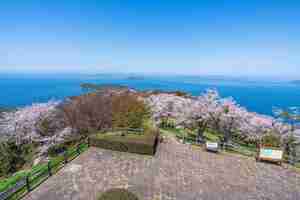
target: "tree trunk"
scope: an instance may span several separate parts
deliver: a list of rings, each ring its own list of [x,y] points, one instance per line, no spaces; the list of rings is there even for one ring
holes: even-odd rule
[[[204,141],[204,131],[205,131],[207,127],[207,123],[202,121],[200,122],[198,122],[198,126],[197,137],[197,142],[200,143]]]
[[[231,130],[225,130],[224,139],[224,143],[226,144],[230,143],[232,138],[231,139],[232,134]]]
[[[203,139],[204,135],[204,132],[202,128],[198,128],[198,136],[197,134],[198,138],[199,138]]]

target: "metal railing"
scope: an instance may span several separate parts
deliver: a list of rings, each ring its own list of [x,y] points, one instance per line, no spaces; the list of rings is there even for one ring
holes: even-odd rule
[[[81,143],[74,148],[68,151],[65,151],[63,155],[59,157],[57,157],[57,160],[53,160],[42,166],[39,170],[30,172],[19,179],[13,186],[9,186],[8,188],[1,192],[0,193],[0,200],[20,199],[21,198],[25,195],[32,191],[35,188],[39,186],[39,185],[58,171],[70,161],[74,159],[82,153],[89,146],[88,142],[83,142],[85,143]]]
[[[109,128],[103,129],[99,132],[104,132],[102,133],[109,132],[119,132],[117,131],[128,133],[137,134],[142,135],[144,133],[144,129],[140,128],[141,129],[137,128],[127,128],[118,127],[114,128]]]

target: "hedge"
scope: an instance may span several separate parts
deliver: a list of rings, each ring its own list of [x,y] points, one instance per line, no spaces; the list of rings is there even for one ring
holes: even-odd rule
[[[108,149],[116,151],[135,153],[139,154],[154,155],[156,151],[156,147],[158,142],[159,135],[159,131],[152,131],[141,135],[133,134],[126,134],[122,136],[123,135],[119,132],[99,133],[95,135],[90,136],[89,139],[89,143],[91,146],[100,147],[98,148]]]

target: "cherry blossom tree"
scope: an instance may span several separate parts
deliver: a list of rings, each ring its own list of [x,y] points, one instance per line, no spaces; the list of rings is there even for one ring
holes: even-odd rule
[[[217,130],[219,130],[221,116],[224,112],[224,107],[222,106],[222,102],[218,92],[216,91],[218,90],[212,90],[208,89],[202,96],[199,96],[198,101],[202,108],[202,113],[209,122],[211,127]]]
[[[244,118],[244,116],[248,112],[243,108],[242,108],[231,98],[222,99],[216,90],[207,90],[203,95],[199,96],[192,112],[191,117],[197,124],[198,132],[198,138],[203,139],[203,134],[205,130],[209,127],[221,133],[223,133],[225,142],[229,141],[233,132],[239,129]]]
[[[60,102],[56,101],[50,101],[46,103],[35,104],[22,108],[17,109],[15,112],[9,112],[3,113],[1,120],[1,130],[2,134],[6,134],[6,135],[15,137],[18,144],[22,143],[22,141],[27,140],[31,141],[32,139],[40,136],[39,134],[40,132],[38,124],[44,119],[50,117],[51,113],[55,111]]]
[[[190,103],[184,110],[182,113],[186,113],[183,121],[190,126],[198,128],[198,139],[203,140],[203,132],[208,128],[215,130],[224,135],[224,142],[230,142],[231,138],[233,134],[238,134],[246,140],[252,141],[256,141],[268,133],[272,133],[284,137],[288,131],[288,125],[268,116],[266,116],[251,112],[237,104],[232,98],[221,98],[219,94],[216,90],[207,90],[204,94],[192,100],[189,99]],[[164,109],[160,109],[161,113],[167,113]],[[173,111],[173,116],[179,115],[177,113]],[[175,101],[174,105],[179,105]],[[187,105],[186,103],[181,105]]]

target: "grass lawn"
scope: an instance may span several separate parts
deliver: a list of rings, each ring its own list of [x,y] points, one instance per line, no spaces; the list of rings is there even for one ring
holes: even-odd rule
[[[169,128],[165,129],[161,129],[161,133],[164,135],[169,136],[176,136],[177,138],[182,140],[184,138],[186,142],[193,144],[194,144],[196,139],[197,133],[196,131],[187,131],[183,129],[176,129]],[[241,142],[237,141],[234,141],[238,144],[236,148],[228,149],[227,151],[234,153],[238,153],[247,156],[255,156],[256,154],[256,146],[254,145],[247,145]],[[216,142],[220,142],[220,137],[221,139],[222,135],[213,131],[209,129],[207,129],[204,133],[205,140],[207,141]]]
[[[187,131],[183,129],[167,128],[162,128],[164,129],[160,129],[162,134],[162,135],[171,136],[175,136],[179,139],[181,139],[185,138],[186,141],[189,142],[195,141],[197,136],[197,132],[195,131]],[[219,142],[220,140],[220,135],[210,130],[206,130],[204,133],[204,136],[207,141],[215,142]]]
[[[48,165],[49,164],[45,163],[43,164],[39,164],[33,167],[29,170],[23,170],[16,173],[12,176],[7,178],[0,179],[0,192],[4,191],[9,188],[13,186],[20,180],[24,178],[28,175],[30,176],[30,181],[33,186],[37,185],[41,180],[44,177],[36,176],[32,176],[35,174],[47,174],[48,170]],[[50,158],[51,168],[53,174],[55,173],[61,168],[64,161],[64,156],[62,155],[57,155],[57,156]],[[72,147],[71,147],[67,150],[68,160],[70,160],[74,159],[77,155],[76,146]],[[85,151],[88,147],[87,144],[82,144],[80,147],[81,152]]]
[[[216,142],[220,142],[220,134],[218,134],[210,130],[206,130],[204,133],[204,136],[207,141]]]

